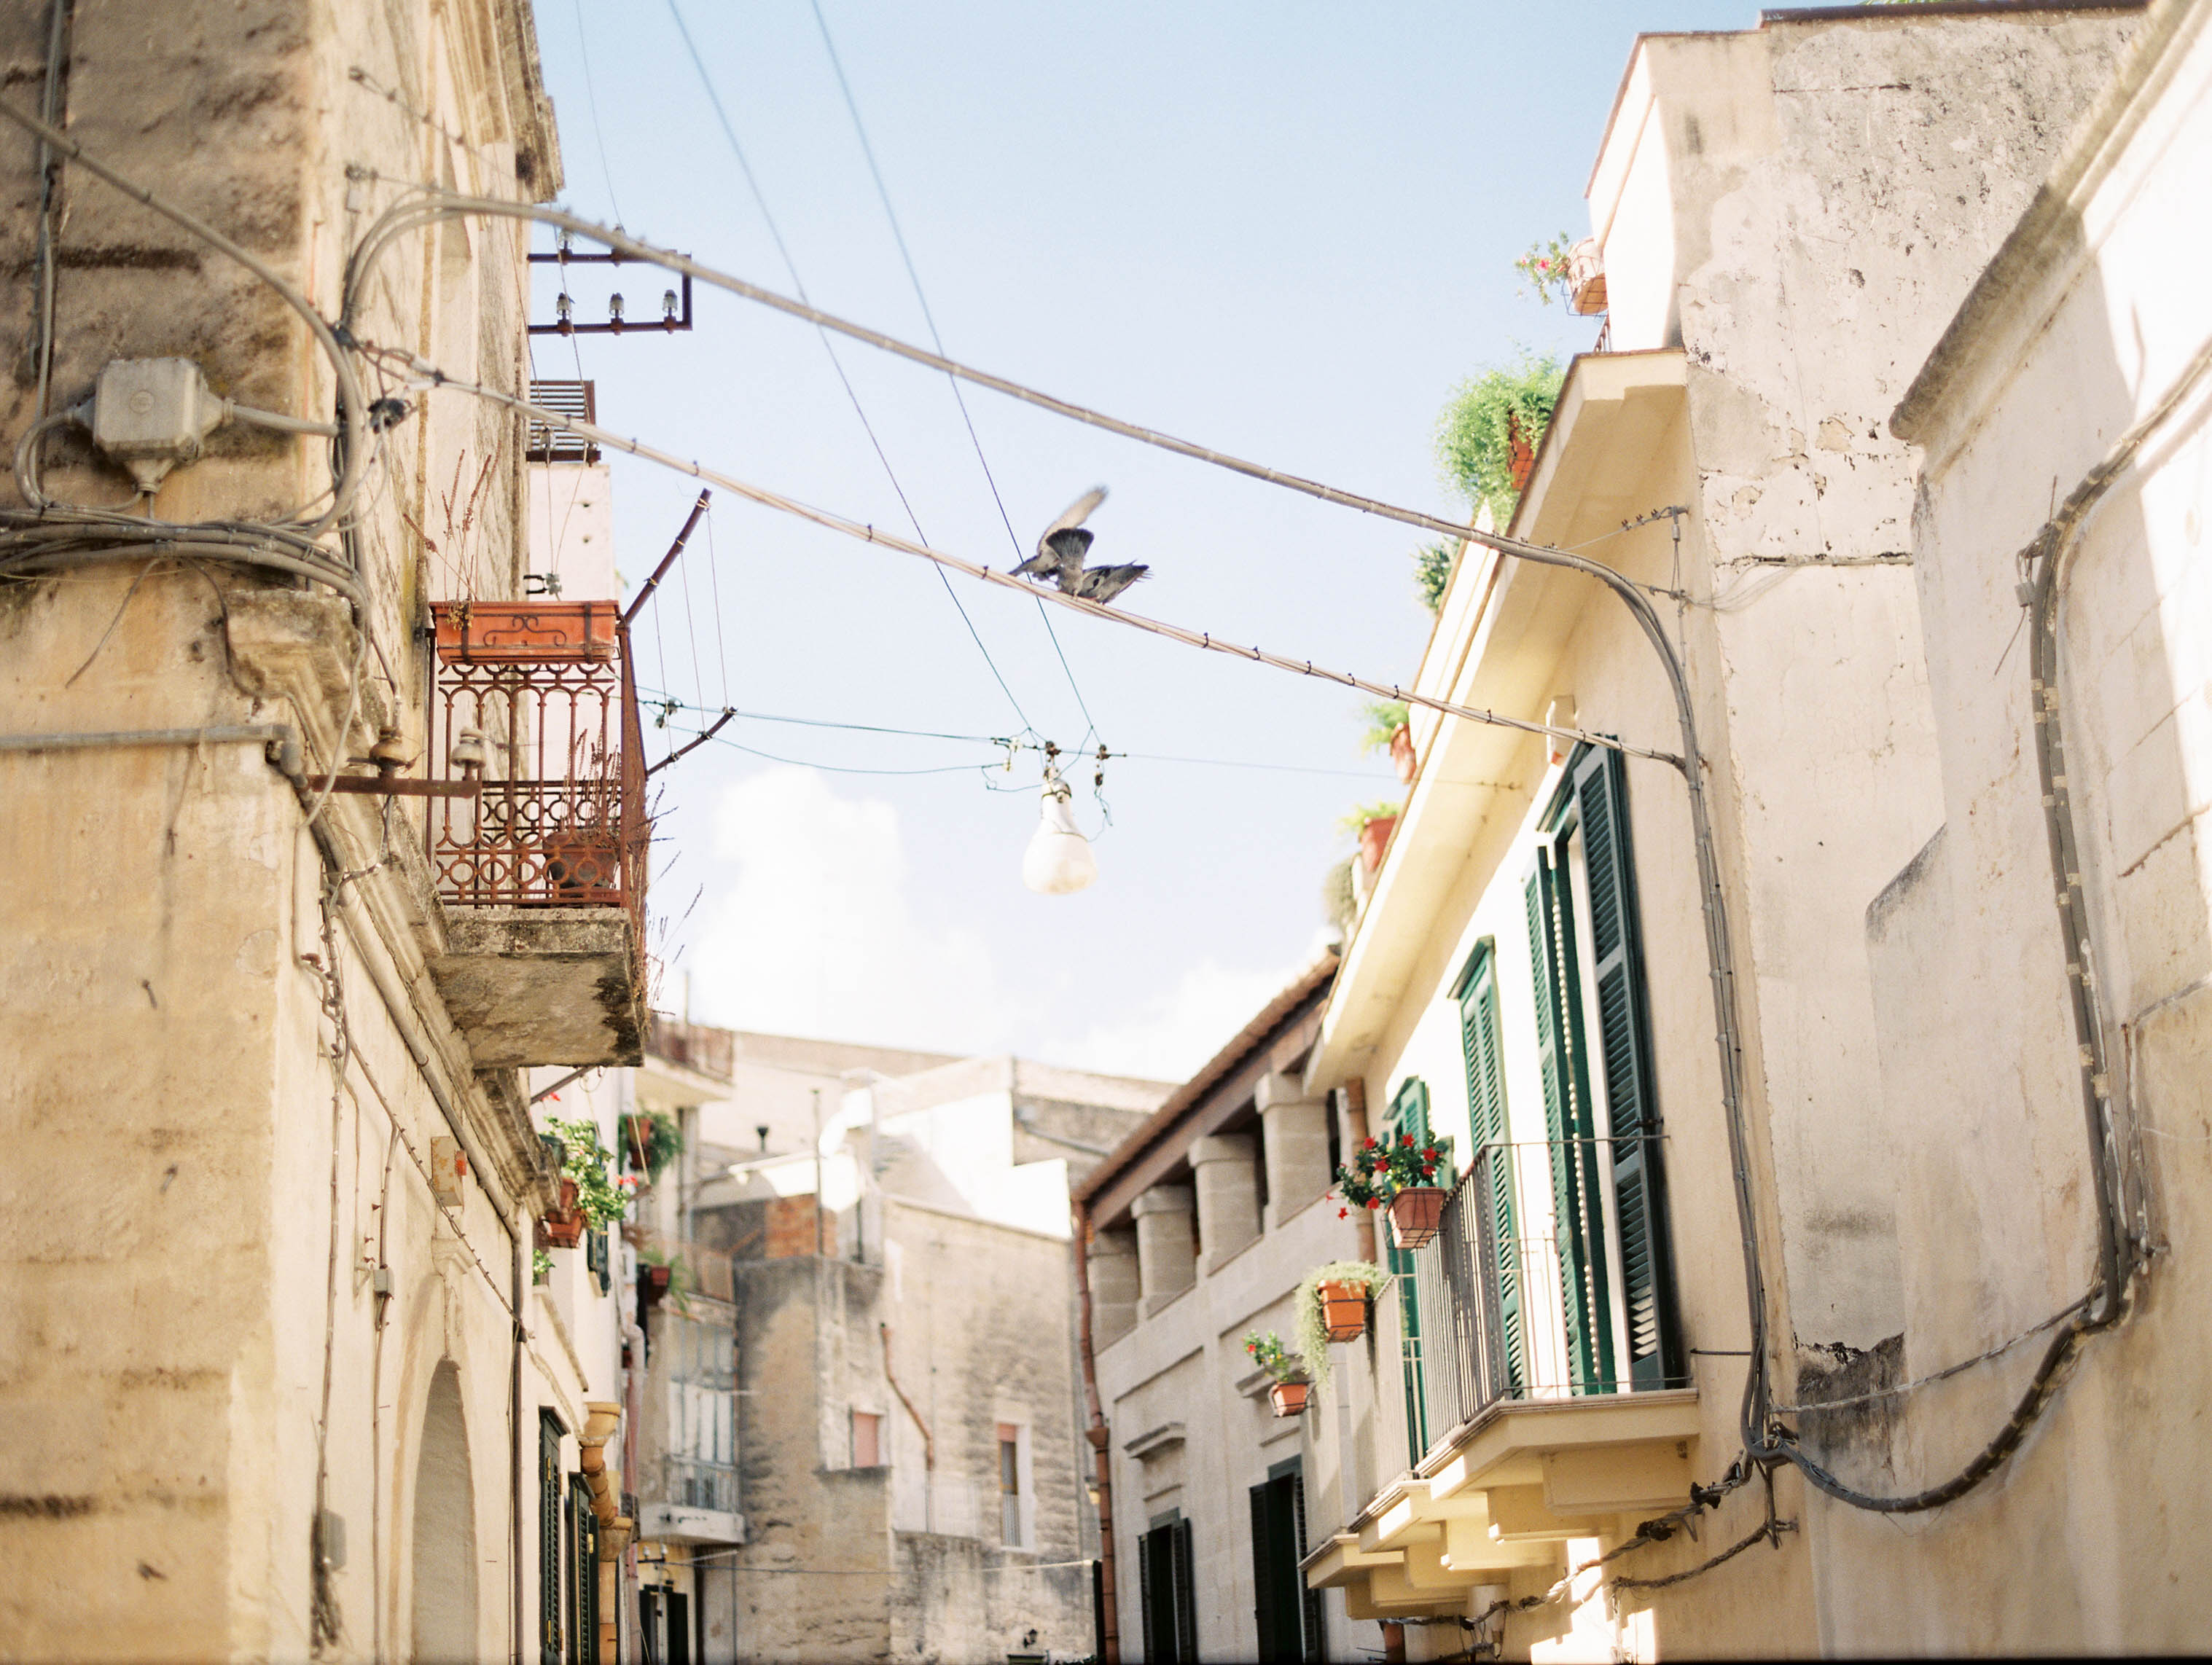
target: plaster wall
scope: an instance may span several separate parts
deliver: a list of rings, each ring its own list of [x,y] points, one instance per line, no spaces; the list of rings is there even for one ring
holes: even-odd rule
[[[1718,672],[1730,762],[1724,798],[1742,865],[1744,991],[1754,1002],[1795,1342],[1811,1369],[1875,1348],[1904,1325],[1896,1200],[1882,1155],[1895,1130],[1863,1108],[1881,1102],[1871,988],[1862,962],[1822,946],[1854,939],[1864,902],[1942,822],[1930,699],[1911,570],[1913,452],[1883,420],[2110,69],[2134,14],[2094,11],[1889,21],[1774,21],[1742,34],[1651,38],[1640,46],[1608,148],[1630,147],[1629,161],[1602,162],[1594,210],[1631,308],[1615,346],[1637,346],[1659,307],[1643,295],[1663,269],[1673,338],[1686,354],[1695,495],[1711,567],[1707,674]]]
[[[2197,202],[2212,162],[2212,12],[2202,5],[2154,8],[2124,70],[1981,283],[1898,417],[1899,432],[1926,447],[1917,571],[1940,711],[1945,827],[1867,910],[1868,948],[1885,987],[1883,1081],[1895,1126],[1899,1200],[1919,1220],[1903,1264],[1909,1313],[1901,1369],[1915,1376],[2004,1341],[2082,1294],[2092,1274],[2088,1153],[2034,752],[2014,556],[2126,428],[2152,411],[2207,345],[2207,315],[2188,273],[2208,252]],[[2065,569],[2059,697],[2106,1033],[2130,1233],[2156,1249],[2123,1327],[2092,1340],[2023,1450],[1973,1499],[1900,1534],[1820,1504],[1825,1622],[1844,1639],[1884,1626],[1888,1646],[2151,1652],[2193,1646],[2211,1546],[2198,1521],[2207,1261],[2197,1222],[2209,1194],[2211,910],[2203,818],[2212,802],[2211,648],[2203,527],[2212,502],[2201,381],[2103,495]],[[1900,1486],[1949,1472],[2003,1420],[2042,1346],[2033,1342],[1902,1406],[1886,1437]],[[2027,1557],[2048,1574],[1996,1600],[1992,1584]],[[1871,1581],[1890,1583],[1879,1621],[1866,1596]]]

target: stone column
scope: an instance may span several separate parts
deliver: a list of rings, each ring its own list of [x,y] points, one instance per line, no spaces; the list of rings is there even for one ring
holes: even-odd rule
[[[1306,1097],[1302,1083],[1294,1076],[1272,1073],[1259,1082],[1255,1097],[1262,1123],[1268,1200],[1266,1209],[1266,1229],[1273,1231],[1328,1190],[1333,1178],[1328,1162],[1328,1108],[1324,1099]]]
[[[1130,1227],[1097,1230],[1087,1249],[1087,1271],[1091,1302],[1092,1346],[1095,1354],[1127,1334],[1136,1324],[1139,1291],[1139,1253],[1136,1231]]]
[[[1195,1140],[1188,1152],[1195,1178],[1200,1232],[1209,1273],[1259,1237],[1261,1227],[1255,1142],[1251,1134],[1212,1135]]]
[[[1131,1208],[1136,1220],[1137,1254],[1144,1314],[1150,1316],[1195,1283],[1195,1255],[1191,1224],[1193,1191],[1188,1186],[1154,1186],[1136,1199]]]

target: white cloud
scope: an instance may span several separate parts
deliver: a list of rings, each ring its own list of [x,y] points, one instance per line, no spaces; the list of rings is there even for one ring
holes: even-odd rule
[[[747,1030],[951,1052],[1004,1050],[1014,1043],[1018,1010],[1003,987],[982,937],[960,927],[933,928],[917,919],[907,896],[908,867],[896,811],[882,801],[840,799],[815,769],[778,766],[726,787],[715,810],[714,855],[735,869],[726,882],[710,884],[704,919],[685,957],[697,980],[699,1018]]]
[[[1255,970],[1228,969],[1209,957],[1184,970],[1173,987],[1137,1004],[1126,1017],[1093,1027],[1071,1045],[1055,1048],[1054,1061],[1106,1073],[1181,1083],[1194,1073],[1293,980],[1307,959],[1292,965]]]

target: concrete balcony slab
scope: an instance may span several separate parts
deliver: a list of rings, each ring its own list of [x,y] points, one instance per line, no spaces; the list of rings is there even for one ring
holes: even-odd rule
[[[442,951],[428,957],[429,969],[456,1027],[463,1033],[480,1070],[534,1066],[635,1066],[641,1061],[645,1009],[635,923],[624,908],[449,907]]]

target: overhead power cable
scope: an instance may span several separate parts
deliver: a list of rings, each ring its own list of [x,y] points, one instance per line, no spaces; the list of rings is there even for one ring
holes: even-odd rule
[[[656,463],[760,504],[860,540],[907,553],[987,583],[1207,651],[1337,684],[1465,720],[1588,744],[1683,768],[1683,759],[1674,754],[1622,742],[1617,738],[1506,715],[1324,667],[1261,648],[1226,642],[1212,635],[1048,588],[757,486],[593,424],[549,410],[490,387],[454,378],[422,359],[394,349],[370,349],[403,362],[428,386],[444,386],[495,403],[549,426],[576,434],[601,446]]]
[[[896,246],[936,351],[942,355],[945,350],[915,261],[907,242],[819,0],[810,2],[830,64]],[[1026,553],[1000,494],[957,378],[948,374],[947,380],[984,477],[1018,562]],[[1043,603],[1038,599],[1037,611],[1087,726],[1086,738],[1097,733],[1097,726]]]
[[[677,0],[667,0],[669,10],[738,167],[795,290],[803,299],[806,292],[792,253],[775,221],[711,76],[685,22]],[[837,378],[917,539],[927,544],[926,533],[826,331],[818,325],[817,331]],[[1026,728],[1030,722],[957,595],[940,572],[940,582],[993,675]]]

